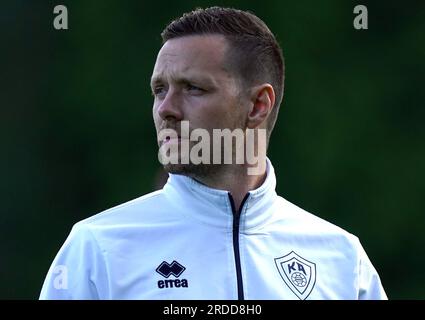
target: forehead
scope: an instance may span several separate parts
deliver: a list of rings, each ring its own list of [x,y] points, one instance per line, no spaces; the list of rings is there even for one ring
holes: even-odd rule
[[[225,53],[227,48],[227,42],[223,35],[195,35],[176,38],[167,41],[159,51],[152,76],[153,81],[164,78],[186,76],[218,76],[227,74],[224,64]]]

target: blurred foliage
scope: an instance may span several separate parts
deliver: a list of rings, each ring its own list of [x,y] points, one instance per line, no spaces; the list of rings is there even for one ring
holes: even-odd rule
[[[152,100],[149,87],[150,76],[161,41],[160,32],[170,20],[196,7],[222,5],[253,11],[267,23],[282,45],[286,61],[285,96],[269,150],[278,178],[278,192],[292,202],[358,235],[380,275],[389,297],[393,299],[425,299],[424,249],[425,155],[425,92],[423,88],[425,72],[425,5],[423,1],[385,2],[361,1],[369,10],[369,30],[353,29],[355,2],[334,0],[310,1],[178,1],[9,1],[0,4],[1,55],[0,116],[1,169],[0,192],[0,298],[36,299],[48,268],[74,223],[98,212],[156,189],[156,179],[160,170],[151,113]],[[58,4],[66,4],[69,14],[69,30],[59,32],[53,28],[53,7]]]

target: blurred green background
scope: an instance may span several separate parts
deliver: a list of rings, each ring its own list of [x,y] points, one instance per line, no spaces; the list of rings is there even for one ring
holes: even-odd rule
[[[152,98],[150,94],[149,80],[160,44],[160,32],[171,19],[198,6],[224,5],[253,11],[267,23],[282,45],[286,61],[286,91],[278,122],[272,137],[269,153],[277,172],[279,193],[293,203],[358,235],[381,278],[390,299],[425,299],[425,216],[425,105],[425,3],[421,1],[345,1],[335,0],[313,1],[101,1],[21,1],[1,1],[0,8],[1,52],[0,119],[0,202],[0,299],[36,299],[49,266],[74,223],[105,209],[155,190],[159,170],[155,132],[151,117]],[[58,31],[53,28],[53,7],[59,4],[68,6],[69,30]],[[369,30],[353,29],[353,9],[356,4],[365,4],[369,12]]]

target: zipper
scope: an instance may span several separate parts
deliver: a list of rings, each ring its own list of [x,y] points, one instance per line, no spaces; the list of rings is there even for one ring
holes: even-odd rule
[[[233,216],[233,242],[235,261],[237,281],[238,295],[238,300],[244,300],[243,283],[242,278],[240,258],[239,241],[239,236],[240,218],[243,207],[250,194],[248,192],[242,201],[242,202],[238,211],[236,211],[235,204],[232,196],[229,191],[228,195],[231,205]]]

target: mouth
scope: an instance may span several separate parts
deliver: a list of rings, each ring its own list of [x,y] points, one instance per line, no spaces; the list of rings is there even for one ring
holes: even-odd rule
[[[175,137],[172,138],[168,136],[166,138],[161,141],[161,144],[178,143],[180,143],[182,139],[181,138],[179,135],[176,139]]]

